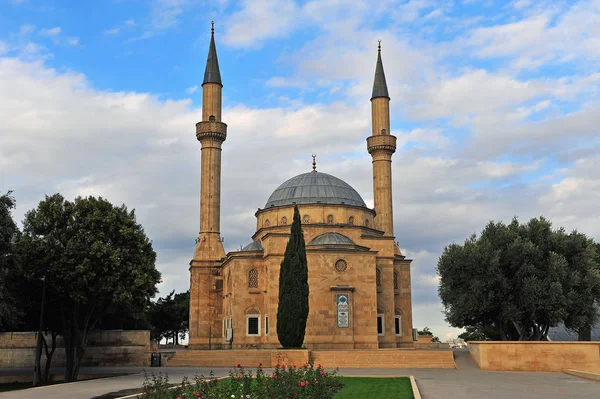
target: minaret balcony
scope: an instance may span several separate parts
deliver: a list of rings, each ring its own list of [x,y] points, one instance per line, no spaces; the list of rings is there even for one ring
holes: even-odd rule
[[[396,151],[396,143],[397,139],[396,136],[390,135],[378,135],[374,136],[367,137],[367,147],[370,154],[381,151],[393,153]]]
[[[204,121],[196,123],[196,136],[199,141],[202,141],[202,139],[208,138],[212,140],[225,141],[227,134],[227,126],[225,123],[218,121]]]

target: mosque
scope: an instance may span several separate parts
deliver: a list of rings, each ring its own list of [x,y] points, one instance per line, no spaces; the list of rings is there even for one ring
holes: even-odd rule
[[[367,151],[372,155],[374,208],[368,208],[358,191],[341,179],[313,168],[282,183],[268,198],[265,205],[256,212],[256,229],[251,242],[241,250],[225,254],[220,229],[221,157],[223,144],[227,136],[227,126],[222,120],[222,83],[216,49],[213,26],[202,88],[202,121],[196,124],[196,136],[201,145],[200,231],[194,255],[190,263],[190,349],[280,348],[276,332],[279,272],[288,239],[295,205],[299,207],[306,248],[309,276],[309,313],[304,344],[308,349],[364,349],[409,347],[413,345],[410,270],[411,260],[404,257],[395,241],[393,227],[392,178],[392,156],[396,149],[396,137],[390,134],[389,97],[379,45],[371,102],[372,114],[372,133],[367,139]]]

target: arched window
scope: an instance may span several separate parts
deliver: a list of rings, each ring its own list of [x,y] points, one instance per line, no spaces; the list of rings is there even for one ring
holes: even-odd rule
[[[350,216],[348,222],[349,225],[354,225],[354,216]]]
[[[327,224],[333,224],[334,220],[333,214],[332,216],[331,214],[327,216]]]
[[[369,227],[369,220],[367,219],[365,219],[364,225],[365,227]]]
[[[308,224],[310,220],[309,215],[304,215],[303,218],[303,223]]]
[[[258,288],[258,271],[255,269],[251,269],[248,273],[248,288]]]
[[[209,120],[210,122],[211,120],[211,122],[216,120],[215,116],[214,115],[210,115]]]
[[[264,226],[267,227],[271,226],[270,225],[270,223],[269,219],[266,219],[264,222]]]
[[[399,278],[397,270],[394,270],[393,276],[393,280],[394,290],[398,290],[399,288]]]
[[[379,269],[377,267],[376,272],[376,283],[377,287],[381,287],[381,273]]]
[[[232,284],[231,275],[230,271],[228,271],[227,276],[227,289],[228,293],[232,291]]]
[[[281,225],[287,225],[287,219],[285,216],[281,218]]]

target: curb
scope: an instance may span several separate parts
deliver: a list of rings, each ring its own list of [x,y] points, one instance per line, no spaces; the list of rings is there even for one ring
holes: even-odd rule
[[[410,378],[411,386],[413,393],[413,395],[414,399],[422,399],[421,395],[419,390],[415,379],[411,374]]]
[[[577,370],[569,369],[564,369],[563,372],[570,375],[596,381],[600,381],[600,374],[591,372]]]

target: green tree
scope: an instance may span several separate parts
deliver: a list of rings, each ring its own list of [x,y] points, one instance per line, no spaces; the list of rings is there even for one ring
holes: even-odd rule
[[[491,338],[487,335],[483,329],[477,326],[467,326],[465,332],[461,333],[458,337],[466,341],[481,341],[496,340]]]
[[[445,309],[446,320],[455,327],[472,326],[485,329],[486,334],[497,335],[503,340],[546,340],[549,328],[563,322],[568,328],[575,329],[594,324],[597,319],[597,311],[594,304],[600,297],[600,279],[598,275],[594,243],[584,235],[575,231],[567,235],[563,229],[553,230],[551,224],[543,218],[533,219],[521,226],[516,218],[508,225],[490,222],[478,237],[473,235],[462,245],[454,244],[447,246],[439,260],[437,269],[440,276],[439,294]]]
[[[21,314],[16,305],[16,300],[15,296],[17,292],[11,280],[16,273],[18,262],[14,247],[15,240],[19,233],[17,226],[12,218],[11,210],[15,208],[16,203],[11,191],[0,196],[0,331],[14,330],[18,324]]]
[[[65,381],[73,381],[77,379],[81,361],[87,347],[88,334],[98,326],[102,319],[124,313],[135,319],[142,318],[151,298],[157,291],[156,286],[160,280],[160,274],[155,267],[156,254],[141,225],[136,222],[134,211],[128,211],[125,205],[116,207],[104,199],[95,197],[77,198],[72,202],[67,201],[59,194],[46,197],[34,210],[28,212],[23,223],[23,236],[21,242],[23,261],[30,275],[45,279],[48,287],[47,303],[60,314],[59,334],[64,337],[67,365],[65,375]]]
[[[279,284],[279,298],[277,316],[277,333],[280,344],[285,348],[301,348],[304,338],[309,309],[308,299],[309,295],[308,272],[305,245],[300,219],[300,214],[297,206],[295,206],[291,233],[280,269]]]
[[[183,339],[189,329],[189,289],[187,292],[175,294],[173,290],[167,296],[159,298],[156,302],[152,302],[149,309],[149,315],[151,327],[151,338],[159,343],[163,338],[172,339],[174,344],[179,344],[179,338]]]
[[[418,335],[423,336],[431,336],[433,335],[429,328],[429,327],[425,326],[423,330],[418,330],[417,333]]]

